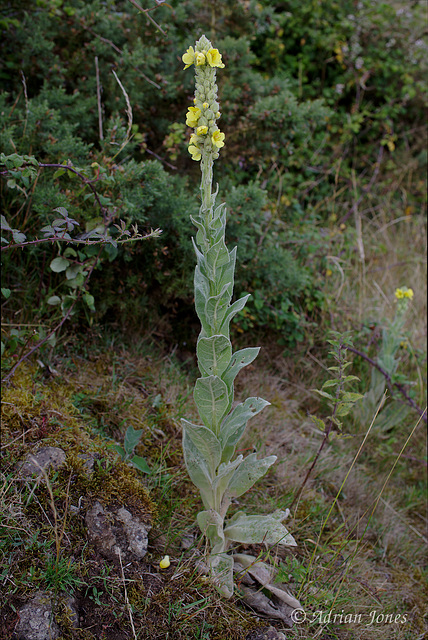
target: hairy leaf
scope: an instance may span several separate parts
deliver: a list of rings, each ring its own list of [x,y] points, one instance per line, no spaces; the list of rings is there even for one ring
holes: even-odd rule
[[[194,393],[195,402],[202,420],[207,427],[211,429],[214,433],[218,433],[219,426],[228,408],[229,403],[228,390],[226,384],[217,376],[208,376],[210,377],[200,378],[196,381]]]
[[[250,454],[242,461],[232,476],[228,484],[227,491],[228,496],[233,497],[239,497],[252,487],[256,481],[262,477],[276,460],[277,456],[274,455],[258,460],[256,454]]]
[[[279,544],[290,546],[297,546],[293,537],[280,522],[288,516],[287,512],[277,511],[267,516],[247,516],[243,512],[239,512],[230,520],[228,525],[224,528],[224,534],[229,540],[245,544],[258,544],[265,543],[269,545]]]
[[[197,347],[197,355],[199,368],[204,375],[214,375],[221,376],[229,364],[232,353],[232,348],[230,340],[224,336],[220,335],[215,335],[210,337],[203,337],[198,340]]]

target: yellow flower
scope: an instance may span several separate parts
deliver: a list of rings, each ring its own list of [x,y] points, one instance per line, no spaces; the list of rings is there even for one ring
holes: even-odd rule
[[[197,146],[198,140],[198,136],[194,133],[192,133],[190,137],[190,139],[189,144]]]
[[[189,68],[195,61],[195,54],[194,50],[192,46],[190,46],[187,50],[185,54],[183,54],[182,59],[186,66],[183,68],[185,69]]]
[[[165,569],[169,567],[170,565],[170,559],[168,555],[167,555],[160,561],[159,565],[161,569]]]
[[[197,107],[188,107],[188,112],[186,116],[186,124],[191,127],[196,127],[201,113],[200,109]]]
[[[216,130],[212,135],[211,139],[214,146],[218,148],[222,148],[224,146],[225,134],[220,131],[221,130]]]
[[[406,298],[413,299],[414,295],[413,289],[405,287],[402,289],[400,288],[396,289],[395,294],[396,299],[401,299]]]
[[[207,52],[206,57],[209,65],[212,67],[224,68],[225,66],[222,61],[222,57],[218,50],[219,49],[211,49]]]
[[[195,55],[195,60],[196,66],[201,66],[205,64],[206,60],[204,53],[200,52],[196,52]]]
[[[205,135],[208,131],[208,127],[205,125],[201,126],[199,126],[196,131],[197,135]]]
[[[201,151],[198,147],[194,145],[190,145],[188,148],[188,150],[191,155],[193,160],[197,161],[201,159]]]

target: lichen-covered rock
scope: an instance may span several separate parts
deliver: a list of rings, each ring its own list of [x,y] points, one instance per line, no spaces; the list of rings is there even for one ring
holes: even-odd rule
[[[61,448],[55,447],[43,447],[34,453],[29,453],[26,457],[23,463],[21,463],[18,470],[21,478],[29,478],[33,476],[39,477],[43,474],[43,470],[47,471],[51,467],[57,469],[66,461],[66,454]]]
[[[111,511],[104,507],[97,501],[87,513],[85,520],[88,530],[88,538],[103,556],[110,559],[117,559],[121,557],[129,561],[142,559],[147,553],[149,525],[143,523],[123,507]]]
[[[19,640],[56,640],[61,634],[60,629],[53,618],[53,608],[50,596],[42,592],[38,592],[34,597],[19,610],[19,620],[15,628],[15,637]]]

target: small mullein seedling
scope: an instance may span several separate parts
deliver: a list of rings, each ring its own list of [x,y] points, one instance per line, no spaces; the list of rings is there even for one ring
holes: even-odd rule
[[[230,321],[243,308],[249,296],[244,296],[231,304],[237,248],[228,251],[225,242],[226,213],[224,204],[215,207],[216,192],[212,191],[213,164],[225,142],[225,134],[221,132],[217,124],[220,114],[217,98],[216,68],[224,68],[221,55],[204,35],[182,57],[187,68],[194,64],[196,77],[194,105],[188,108],[186,124],[194,130],[190,138],[189,151],[193,160],[201,162],[201,204],[198,216],[191,219],[197,230],[193,243],[197,261],[194,279],[195,307],[202,326],[197,343],[197,357],[200,376],[195,383],[194,398],[202,422],[198,426],[182,418],[184,457],[189,476],[200,491],[204,507],[197,517],[198,524],[209,543],[208,567],[215,584],[224,596],[231,597],[234,589],[233,573],[234,559],[227,552],[231,543],[297,545],[282,523],[289,511],[278,511],[268,516],[246,515],[240,511],[225,522],[225,517],[231,502],[245,493],[261,477],[276,460],[276,455],[257,460],[256,454],[234,457],[237,444],[243,434],[249,419],[259,413],[269,403],[261,398],[252,397],[232,408],[234,399],[234,380],[240,370],[254,361],[259,351],[257,347],[247,348],[233,353],[230,338]]]
[[[146,461],[143,457],[134,454],[134,449],[138,444],[144,430],[135,430],[131,424],[126,430],[123,447],[115,444],[112,447],[120,456],[124,462],[129,462],[138,470],[144,473],[150,474],[151,470]]]

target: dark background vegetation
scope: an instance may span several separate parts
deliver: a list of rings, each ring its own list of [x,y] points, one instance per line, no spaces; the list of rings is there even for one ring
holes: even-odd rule
[[[188,325],[198,327],[193,310],[191,227],[189,217],[198,207],[199,166],[188,155],[186,142],[189,135],[183,120],[194,91],[192,70],[182,71],[181,54],[204,32],[222,53],[227,67],[218,74],[222,120],[227,142],[214,171],[221,198],[227,202],[229,244],[239,243],[236,294],[252,293],[248,307],[236,318],[237,331],[260,330],[289,347],[315,333],[323,314],[331,309],[323,294],[332,236],[345,233],[356,201],[362,208],[387,192],[411,162],[410,188],[391,193],[392,215],[418,215],[423,202],[423,179],[426,157],[424,142],[424,62],[426,54],[420,3],[385,3],[368,1],[204,2],[197,0],[166,3],[150,12],[160,28],[126,1],[38,0],[32,3],[16,0],[4,4],[0,19],[2,51],[0,109],[0,152],[33,156],[41,163],[71,163],[90,178],[100,177],[94,184],[114,220],[137,225],[142,232],[159,227],[164,231],[160,239],[105,249],[90,281],[83,287],[95,297],[95,312],[81,301],[74,308],[73,331],[89,322],[143,330],[156,327],[160,335],[189,342]],[[65,251],[65,246],[44,244],[3,252],[2,286],[12,292],[2,308],[3,317],[21,326],[9,346],[26,341],[25,323],[55,326],[62,311],[45,303],[53,295],[61,296],[65,311],[72,284],[48,268],[52,259]],[[55,169],[44,168],[24,184],[3,170],[0,186],[1,207],[10,225],[33,239],[57,215],[52,210],[62,205],[79,224],[81,232],[100,212],[83,181],[68,174],[56,176]],[[111,71],[115,70],[129,97],[133,112],[132,139],[117,156],[128,126],[125,98]],[[95,56],[98,60],[101,90],[103,140],[99,131]],[[352,232],[343,243],[342,256],[351,250]],[[78,258],[87,261],[91,250],[82,248]]]

